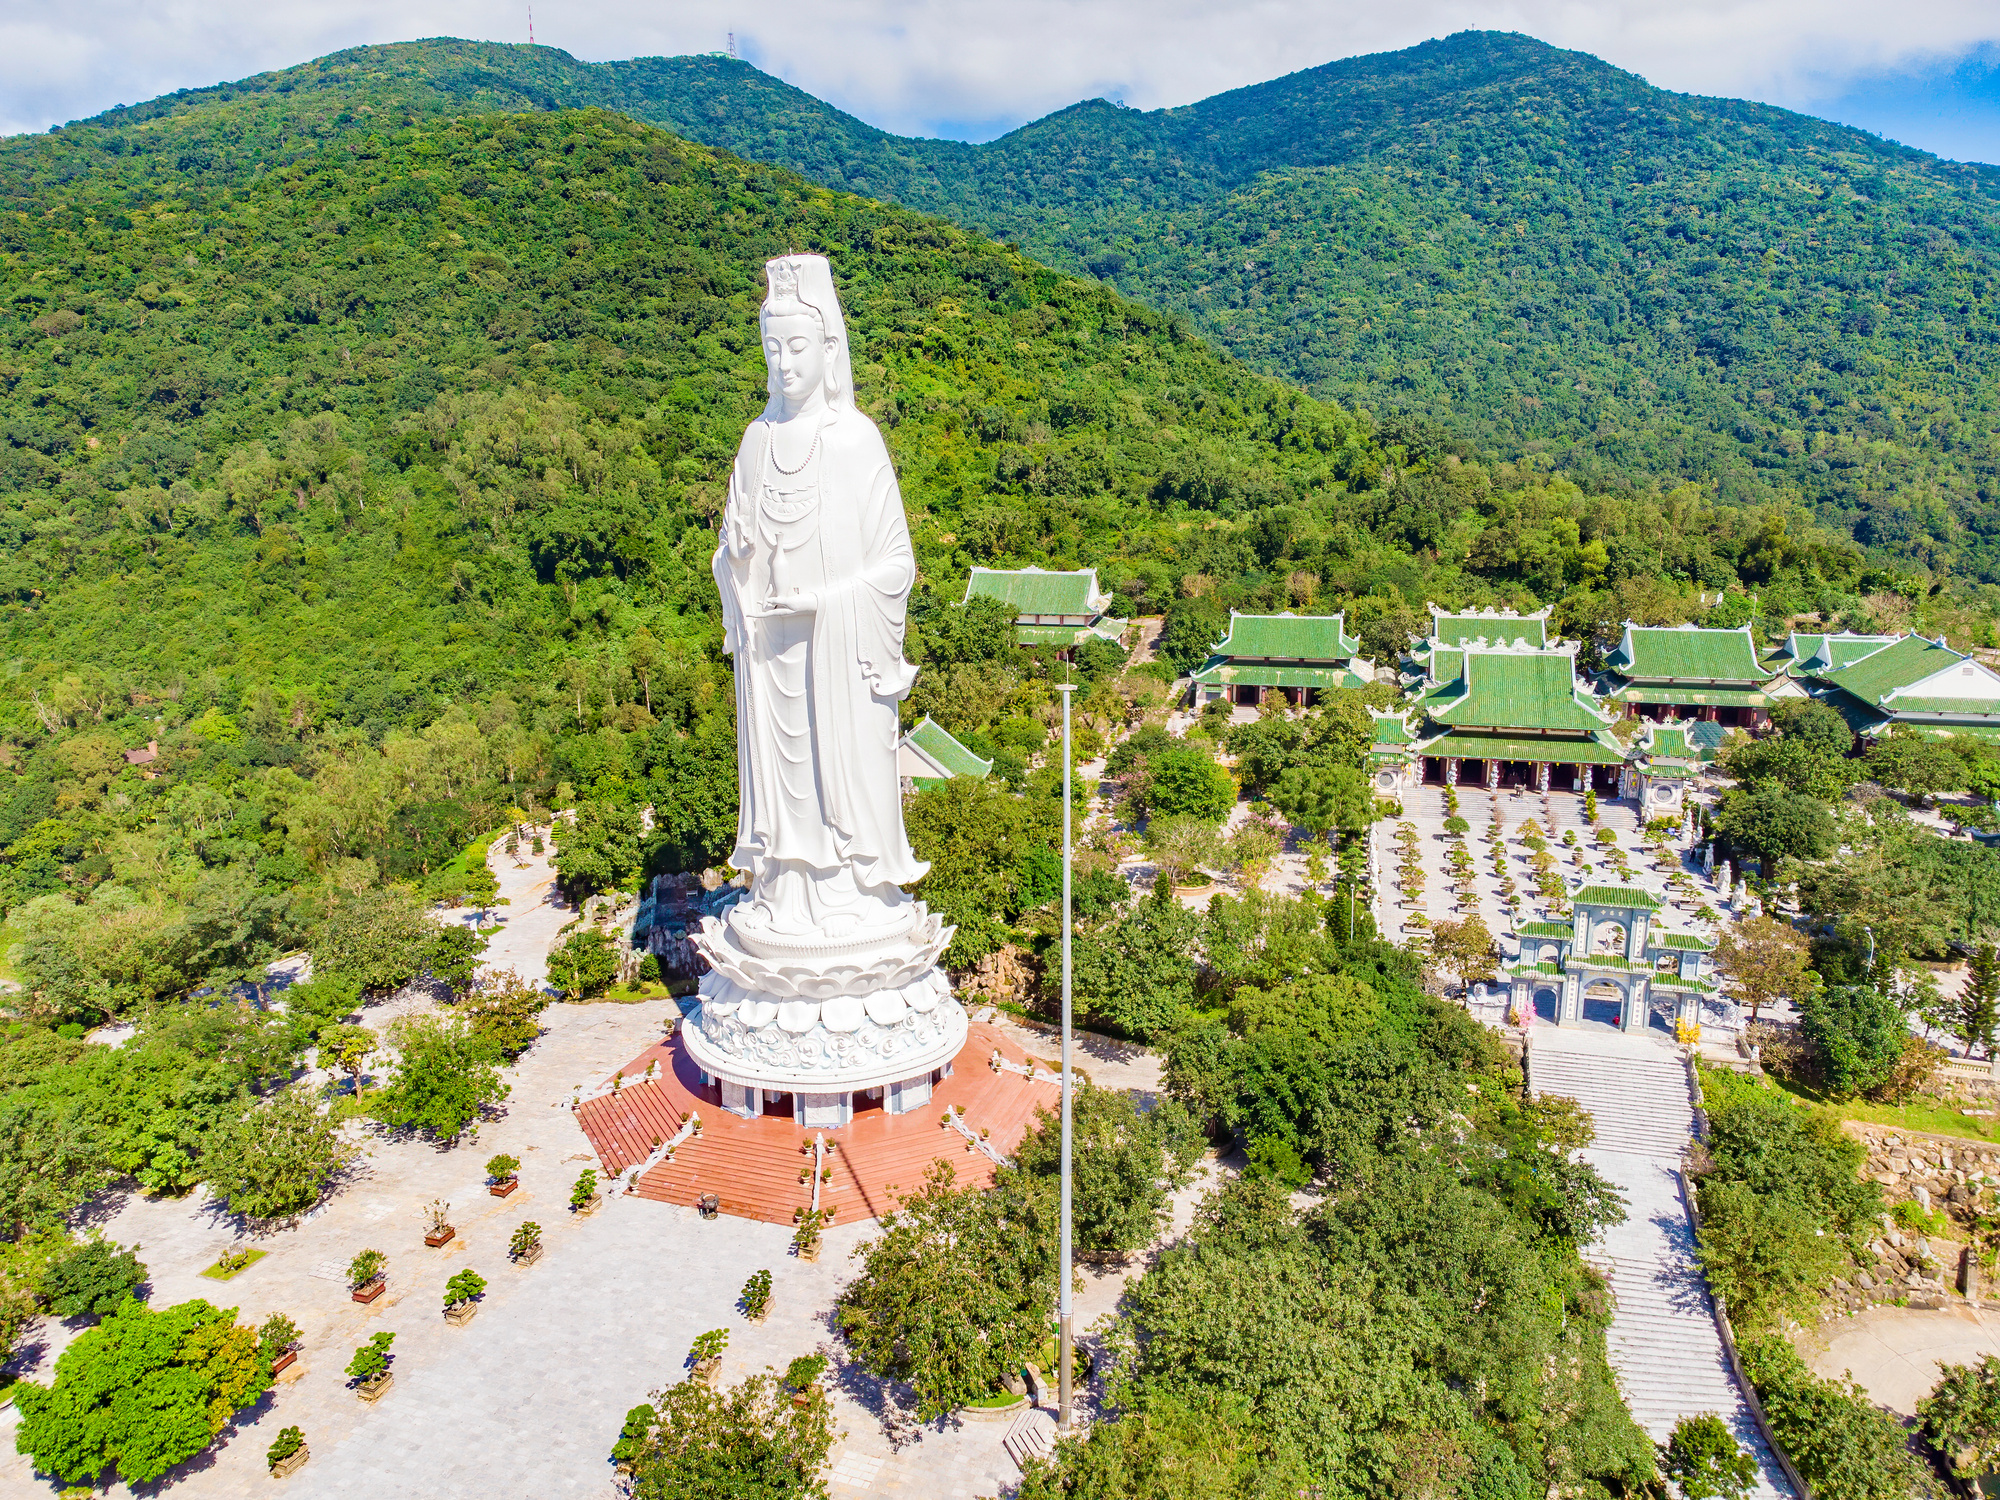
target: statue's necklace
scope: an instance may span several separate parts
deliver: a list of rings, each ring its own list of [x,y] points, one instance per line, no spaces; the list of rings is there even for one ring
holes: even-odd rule
[[[772,521],[782,525],[798,520],[815,507],[819,497],[818,477],[816,473],[812,482],[794,489],[782,490],[773,481],[775,474],[795,478],[812,468],[820,443],[826,417],[822,413],[805,457],[796,468],[787,469],[778,461],[775,425],[767,422],[766,472],[762,486],[761,505],[766,516]]]
[[[770,430],[769,454],[772,465],[779,473],[792,476],[802,473],[812,461],[817,452],[825,423],[823,412],[815,426],[812,441],[804,458],[798,466],[787,469],[777,457],[776,425],[767,421],[766,425]]]

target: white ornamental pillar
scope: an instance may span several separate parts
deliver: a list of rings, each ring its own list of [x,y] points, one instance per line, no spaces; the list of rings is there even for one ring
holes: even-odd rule
[[[1546,793],[1551,789],[1551,764],[1547,762],[1538,762],[1535,767],[1536,777],[1536,787],[1539,792]]]

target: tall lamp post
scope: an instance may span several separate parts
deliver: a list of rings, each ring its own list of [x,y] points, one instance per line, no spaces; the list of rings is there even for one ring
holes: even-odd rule
[[[1062,1081],[1061,1094],[1059,1322],[1058,1431],[1066,1435],[1071,1429],[1073,1349],[1071,1156],[1072,1152],[1071,965],[1072,774],[1071,705],[1074,684],[1057,685],[1062,697],[1063,727],[1063,826],[1061,924]]]

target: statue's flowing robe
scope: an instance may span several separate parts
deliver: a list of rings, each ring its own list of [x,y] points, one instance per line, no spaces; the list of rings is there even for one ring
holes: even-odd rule
[[[898,765],[898,703],[909,691],[917,672],[903,657],[907,597],[916,576],[913,553],[894,471],[878,430],[865,416],[850,410],[827,416],[816,461],[819,495],[811,533],[785,554],[784,581],[789,587],[818,594],[820,607],[811,614],[771,616],[762,607],[771,590],[771,560],[760,530],[759,505],[770,429],[762,420],[749,426],[733,467],[720,544],[712,563],[722,599],[726,650],[735,658],[740,808],[733,864],[761,878],[777,862],[795,862],[826,873],[845,863],[861,888],[913,883],[929,870],[910,850],[904,826]]]

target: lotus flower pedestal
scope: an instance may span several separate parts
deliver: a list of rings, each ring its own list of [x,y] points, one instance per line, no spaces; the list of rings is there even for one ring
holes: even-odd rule
[[[966,1042],[967,1018],[937,960],[954,933],[920,902],[908,901],[890,909],[884,926],[846,936],[780,933],[761,924],[751,903],[741,902],[722,918],[709,918],[692,938],[712,969],[702,982],[699,1007],[682,1025],[689,1056],[720,1086],[724,1108],[747,1117],[760,1113],[766,1095],[795,1095],[794,1116],[803,1128],[836,1128],[852,1119],[855,1095],[880,1090],[884,1108],[894,1114],[923,1106]]]

